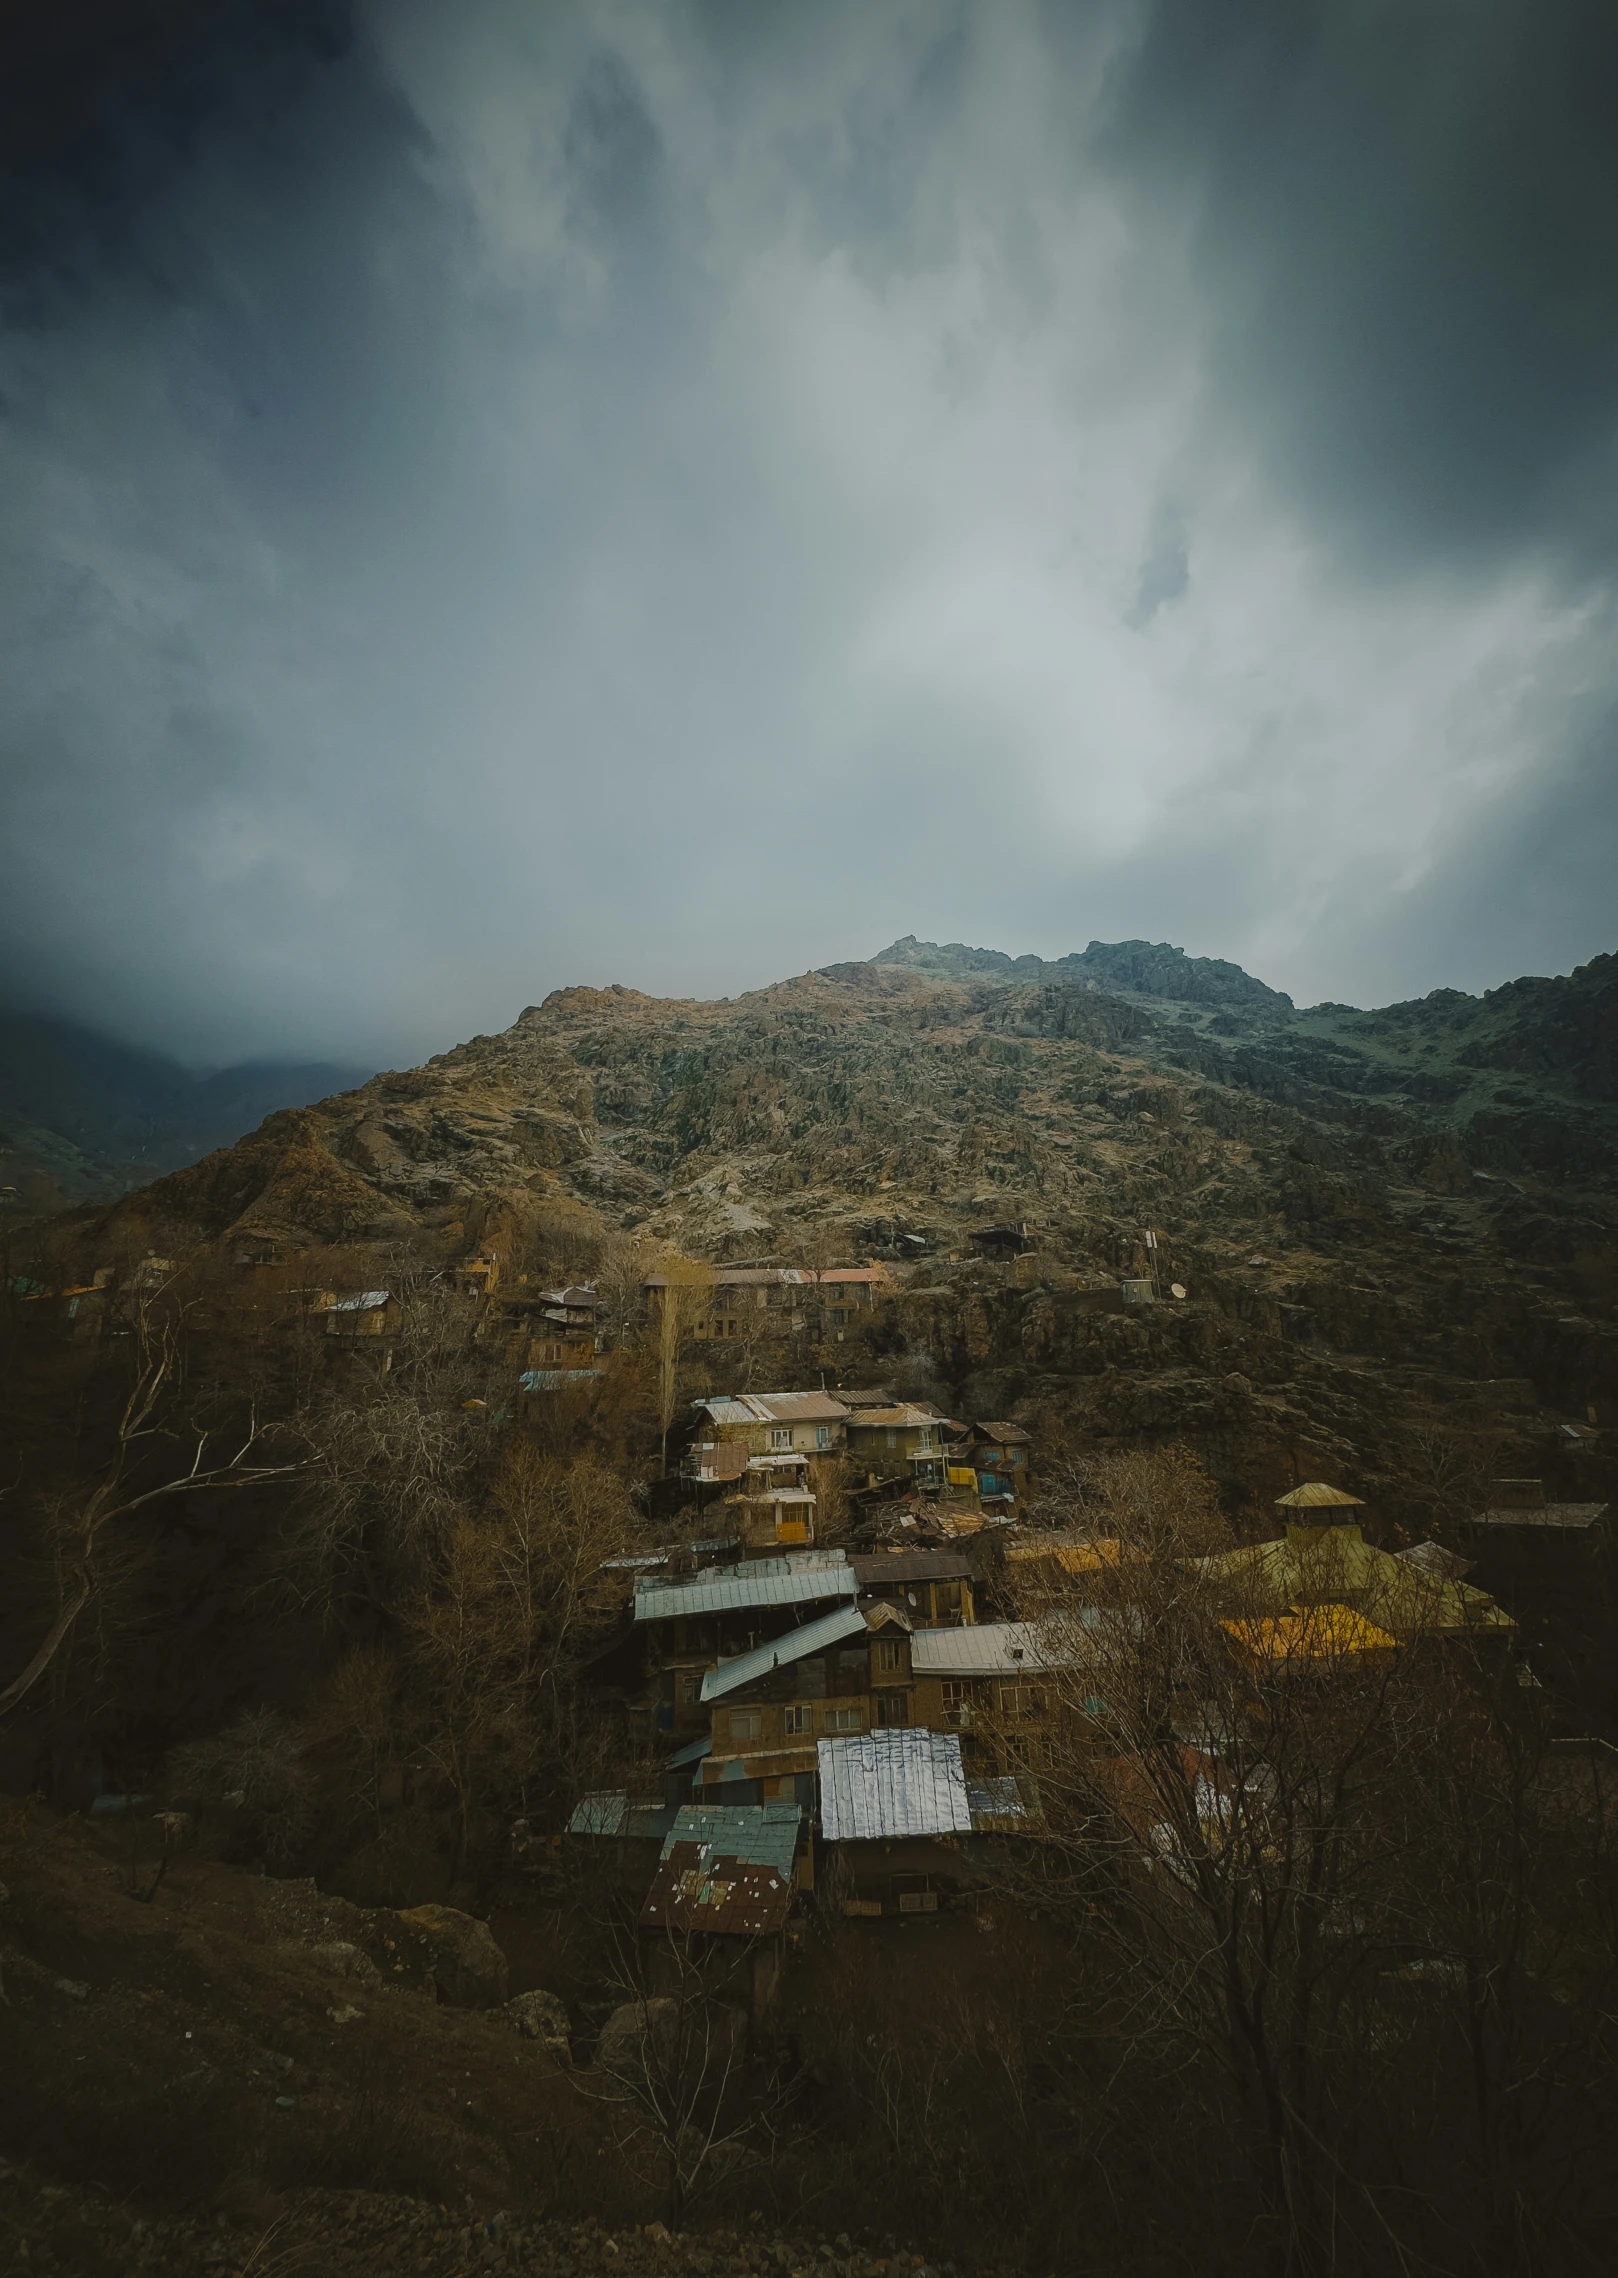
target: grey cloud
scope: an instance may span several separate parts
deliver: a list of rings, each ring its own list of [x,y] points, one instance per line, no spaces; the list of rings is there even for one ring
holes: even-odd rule
[[[1436,8],[1382,10],[1228,9],[1211,47],[1192,7],[923,4],[779,8],[399,0],[294,14],[242,5],[161,9],[161,53],[109,56],[88,108],[28,146],[18,224],[0,236],[9,317],[0,344],[0,652],[10,861],[0,940],[16,992],[186,1053],[419,1056],[572,979],[730,992],[912,932],[1059,953],[1089,938],[1153,934],[1242,960],[1301,998],[1398,995],[1572,962],[1611,934],[1611,874],[1568,818],[1612,811],[1612,609],[1598,484],[1613,405],[1596,277],[1610,228],[1593,93],[1578,91],[1552,183],[1509,184],[1546,158],[1557,72],[1597,71],[1600,27],[1573,6],[1484,10],[1476,39]]]

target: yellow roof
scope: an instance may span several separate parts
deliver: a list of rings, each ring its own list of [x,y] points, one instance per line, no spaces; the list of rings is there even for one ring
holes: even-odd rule
[[[1244,1621],[1224,1621],[1221,1626],[1243,1652],[1271,1664],[1344,1658],[1370,1652],[1396,1651],[1397,1641],[1390,1634],[1345,1605],[1330,1603],[1303,1608],[1292,1608],[1279,1617]]]
[[[1283,1538],[1244,1547],[1197,1561],[1198,1569],[1212,1581],[1230,1583],[1257,1612],[1270,1617],[1302,1604],[1347,1603],[1360,1607],[1383,1627],[1401,1635],[1471,1633],[1512,1629],[1512,1619],[1483,1591],[1463,1582],[1432,1577],[1364,1540],[1360,1527],[1353,1523],[1314,1527],[1294,1521]]]
[[[1276,1500],[1279,1507],[1291,1509],[1316,1508],[1363,1508],[1362,1499],[1319,1481],[1304,1484]]]
[[[1008,1555],[1015,1561],[1049,1560],[1067,1573],[1077,1575],[1117,1568],[1122,1563],[1139,1559],[1143,1554],[1115,1539],[1104,1539],[1081,1544],[1061,1543],[1043,1543],[1036,1539],[1012,1547]]]

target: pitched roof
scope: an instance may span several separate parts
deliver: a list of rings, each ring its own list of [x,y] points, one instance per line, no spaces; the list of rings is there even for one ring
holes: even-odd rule
[[[822,1830],[828,1841],[865,1840],[971,1831],[971,1817],[958,1735],[906,1727],[818,1741]]]
[[[858,1585],[853,1571],[841,1551],[821,1551],[774,1559],[760,1559],[735,1568],[709,1570],[687,1579],[647,1578],[635,1584],[634,1621],[639,1622],[731,1610],[810,1603],[819,1599],[854,1598]]]
[[[996,1421],[985,1421],[974,1424],[973,1430],[989,1439],[1007,1444],[1031,1444],[1032,1435],[1024,1428],[1014,1422]]]
[[[793,1866],[801,1817],[797,1804],[776,1800],[753,1806],[697,1804],[682,1806],[668,1835],[640,1916],[643,1926],[736,1935],[761,1935],[781,1928],[791,1907]]]
[[[1344,1604],[1327,1603],[1289,1611],[1279,1617],[1250,1620],[1227,1620],[1220,1625],[1243,1652],[1277,1670],[1291,1665],[1348,1659],[1367,1652],[1396,1650],[1397,1639]]]
[[[1239,1595],[1243,1612],[1274,1616],[1308,1603],[1346,1603],[1358,1607],[1381,1627],[1397,1635],[1474,1633],[1514,1628],[1511,1618],[1485,1592],[1463,1581],[1441,1579],[1365,1541],[1357,1523],[1340,1523],[1321,1528],[1293,1525],[1282,1539],[1248,1545],[1193,1562],[1210,1581],[1230,1583]]]
[[[1472,1570],[1474,1562],[1463,1558],[1430,1539],[1396,1554],[1399,1560],[1431,1578],[1440,1580],[1459,1579]]]
[[[947,1677],[991,1675],[1013,1677],[1071,1665],[1073,1653],[1067,1636],[1026,1623],[1006,1622],[917,1632],[912,1638],[911,1659],[913,1673]]]
[[[715,1425],[758,1425],[845,1420],[848,1412],[841,1402],[820,1391],[709,1397],[693,1404],[707,1413]]]
[[[1278,1507],[1289,1509],[1332,1508],[1363,1508],[1362,1499],[1322,1482],[1309,1482],[1276,1499]]]
[[[363,1291],[335,1301],[326,1309],[331,1313],[358,1313],[384,1308],[390,1301],[391,1293],[386,1289],[375,1289]]]
[[[777,1667],[791,1664],[857,1633],[865,1633],[865,1616],[855,1605],[841,1606],[803,1626],[722,1662],[703,1674],[701,1700],[709,1702],[770,1674]]]

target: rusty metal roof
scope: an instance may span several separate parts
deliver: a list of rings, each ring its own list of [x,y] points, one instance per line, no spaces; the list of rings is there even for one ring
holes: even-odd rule
[[[868,1428],[909,1429],[927,1428],[944,1423],[947,1419],[930,1407],[902,1403],[884,1408],[866,1408],[850,1418],[851,1427],[864,1430]]]
[[[970,1559],[960,1552],[928,1549],[894,1549],[853,1556],[851,1563],[862,1590],[877,1590],[889,1587],[901,1587],[919,1581],[967,1579],[973,1573]]]
[[[644,1927],[738,1935],[764,1935],[782,1928],[791,1906],[793,1865],[801,1819],[799,1806],[779,1800],[752,1806],[690,1805],[682,1807],[667,1838],[640,1917]]]

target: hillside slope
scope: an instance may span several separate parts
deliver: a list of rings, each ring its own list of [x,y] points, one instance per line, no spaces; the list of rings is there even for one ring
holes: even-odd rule
[[[147,1227],[245,1259],[316,1244],[433,1241],[448,1255],[540,1217],[591,1238],[627,1233],[707,1259],[818,1265],[880,1254],[893,1260],[894,1297],[857,1348],[782,1354],[779,1368],[905,1368],[955,1404],[1003,1414],[1018,1404],[1084,1434],[1188,1438],[1258,1490],[1327,1464],[1399,1495],[1418,1426],[1483,1413],[1513,1440],[1501,1459],[1549,1470],[1575,1461],[1575,1427],[1618,1422],[1618,1104],[1612,1083],[1618,959],[1473,999],[1449,992],[1371,1013],[1329,1004],[1301,1010],[1236,967],[1151,944],[1100,945],[1052,964],[907,940],[865,964],[833,966],[726,1002],[663,1000],[622,988],[560,990],[501,1032],[267,1123],[245,1140],[145,1189],[85,1230],[104,1243]],[[1087,1309],[1085,1293],[1148,1270],[1147,1229],[1160,1237],[1159,1263],[1189,1294],[1116,1317]],[[1025,1221],[1030,1255],[996,1266],[979,1256],[979,1229]],[[706,1358],[717,1383],[735,1370],[718,1346]]]

